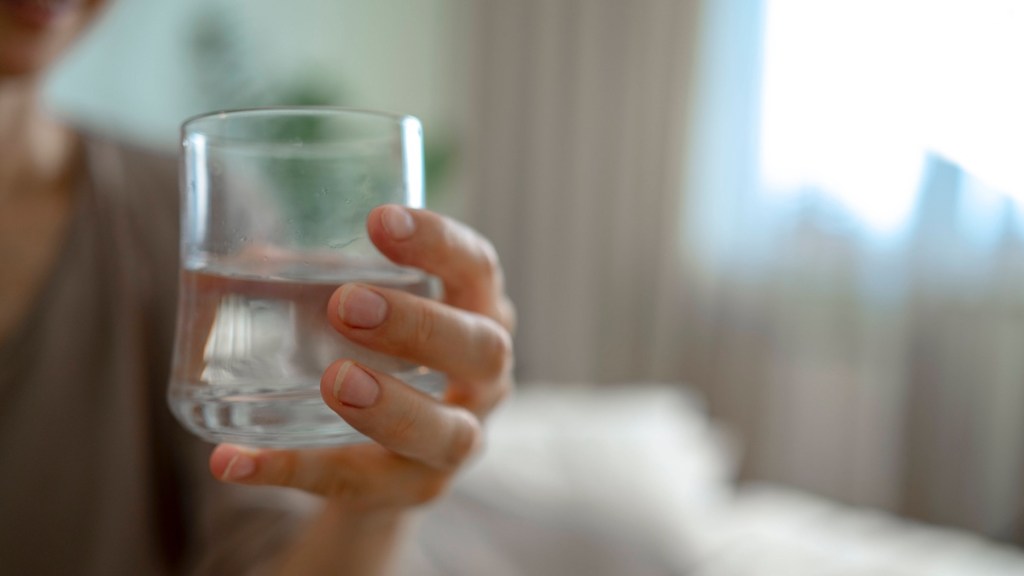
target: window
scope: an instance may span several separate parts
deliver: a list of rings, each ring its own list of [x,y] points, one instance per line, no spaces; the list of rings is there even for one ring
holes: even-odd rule
[[[808,195],[821,195],[853,216],[876,235],[897,234],[906,227],[915,208],[926,157],[937,154],[956,163],[989,187],[1024,201],[1024,37],[1024,3],[1017,0],[766,0],[759,155],[761,199],[776,208],[806,201]]]

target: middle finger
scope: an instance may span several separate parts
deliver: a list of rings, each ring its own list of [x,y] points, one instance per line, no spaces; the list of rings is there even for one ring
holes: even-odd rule
[[[445,373],[456,381],[497,381],[509,370],[512,356],[511,335],[495,321],[485,316],[451,307],[442,303],[395,290],[357,284],[345,284],[331,296],[328,306],[328,318],[333,327],[351,341],[377,351],[421,364]]]
[[[350,361],[342,361],[334,364],[325,371],[321,381],[321,393],[327,405],[353,427],[392,452],[441,470],[455,470],[477,449],[480,439],[480,422],[470,412],[463,408],[442,403],[387,374],[378,372]]]

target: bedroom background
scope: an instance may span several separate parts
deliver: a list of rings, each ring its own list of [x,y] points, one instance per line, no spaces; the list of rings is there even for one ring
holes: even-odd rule
[[[493,239],[503,257],[511,295],[519,306],[518,375],[523,387],[605,386],[662,381],[697,391],[738,448],[741,479],[780,483],[848,504],[865,506],[1024,544],[1024,227],[1019,201],[1024,197],[1024,84],[1017,73],[1024,58],[1024,6],[1011,0],[860,2],[667,0],[357,1],[123,0],[49,84],[52,105],[82,124],[174,151],[181,119],[209,109],[282,103],[317,103],[397,110],[422,117],[427,141],[430,204],[467,221]]]

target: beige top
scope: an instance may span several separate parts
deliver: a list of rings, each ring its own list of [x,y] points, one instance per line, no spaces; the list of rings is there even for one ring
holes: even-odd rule
[[[83,178],[78,184],[74,212],[58,262],[24,323],[0,344],[0,572],[7,574],[243,574],[278,550],[298,516],[290,507],[288,490],[229,487],[211,479],[206,460],[211,447],[188,435],[173,419],[164,400],[172,341],[177,271],[177,168],[172,159],[86,136]]]

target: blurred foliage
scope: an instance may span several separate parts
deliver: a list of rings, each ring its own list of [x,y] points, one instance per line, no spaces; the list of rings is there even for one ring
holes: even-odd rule
[[[328,118],[312,116],[277,118],[262,126],[267,129],[259,134],[267,141],[284,144],[283,153],[262,157],[257,167],[264,177],[268,178],[274,191],[283,194],[279,199],[289,229],[287,237],[300,246],[327,246],[338,248],[365,236],[365,219],[371,209],[383,201],[394,202],[401,200],[403,175],[388,146],[382,155],[379,149],[370,148],[371,153],[363,154],[358,146],[348,154],[325,155],[315,149],[320,144],[331,145],[339,127]]]
[[[206,96],[206,109],[223,109],[271,106],[351,106],[344,81],[336,71],[307,66],[291,72],[289,78],[271,78],[253,57],[258,51],[250,49],[244,28],[234,13],[221,6],[210,5],[198,18],[189,41],[190,51],[199,91]],[[424,131],[424,157],[425,197],[429,206],[439,195],[444,181],[453,167],[457,150],[452,140],[431,135]],[[291,128],[293,138],[314,136],[319,129],[311,119],[303,119],[307,124],[300,123]]]

